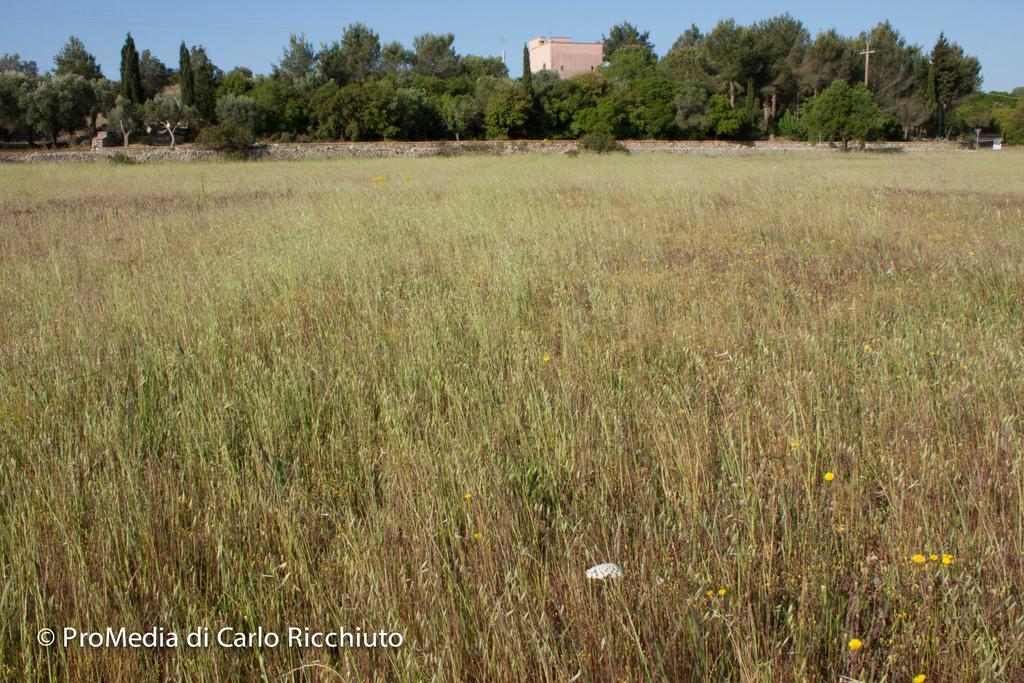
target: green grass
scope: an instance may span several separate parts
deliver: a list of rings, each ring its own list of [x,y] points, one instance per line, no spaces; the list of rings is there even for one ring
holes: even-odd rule
[[[242,164],[0,165],[0,677],[65,680],[252,679],[527,680],[889,680],[1020,680],[1024,675],[1024,464],[1020,407],[1024,404],[1024,157],[1007,154],[762,156],[716,160],[665,156],[479,158]],[[342,627],[403,632],[401,650],[94,650],[36,644],[37,628]],[[601,585],[584,579],[585,568],[606,560],[622,564],[626,578]],[[911,562],[914,553],[953,555],[952,564]]]

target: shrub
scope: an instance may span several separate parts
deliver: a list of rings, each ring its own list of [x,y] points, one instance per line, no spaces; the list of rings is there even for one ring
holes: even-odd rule
[[[579,145],[583,149],[600,154],[615,152],[627,153],[627,149],[610,134],[602,132],[593,132],[582,136],[579,141]]]
[[[799,117],[795,116],[792,112],[787,110],[779,120],[778,125],[779,134],[785,138],[793,140],[807,140],[807,130],[803,120]]]
[[[133,165],[137,162],[132,157],[122,152],[116,152],[108,157],[110,162],[116,165]]]
[[[254,135],[249,131],[235,124],[225,123],[203,128],[196,141],[201,147],[221,152],[229,159],[240,159],[244,157],[255,141]]]

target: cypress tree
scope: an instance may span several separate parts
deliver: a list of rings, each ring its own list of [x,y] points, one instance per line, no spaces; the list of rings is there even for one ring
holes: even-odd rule
[[[139,59],[139,55],[136,49],[133,39],[129,32],[121,52],[120,76],[121,80],[121,94],[134,104],[141,104],[144,100]]]
[[[530,61],[530,56],[528,46],[524,44],[523,51],[523,69],[522,82],[528,89],[532,89],[532,77]]]
[[[195,85],[190,53],[183,40],[180,46],[179,53],[179,77],[181,104],[186,107],[195,106]]]

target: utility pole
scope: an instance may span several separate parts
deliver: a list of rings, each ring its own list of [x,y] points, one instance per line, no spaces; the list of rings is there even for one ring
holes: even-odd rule
[[[865,74],[864,83],[865,87],[869,87],[870,59],[870,55],[876,51],[870,49],[870,38],[868,38],[866,42],[866,49],[859,53],[865,56]]]

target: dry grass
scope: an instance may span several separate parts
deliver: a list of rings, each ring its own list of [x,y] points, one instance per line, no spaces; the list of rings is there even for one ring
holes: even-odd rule
[[[0,166],[0,674],[13,678],[100,680],[370,677],[403,680],[835,680],[840,674],[863,680],[1021,680],[1024,676],[1024,465],[1020,408],[1024,403],[1024,156],[1009,154],[702,158],[500,158],[142,166]],[[38,627],[307,627],[399,630],[408,640],[401,650],[87,650],[36,645]],[[588,584],[582,572],[601,560],[621,563],[625,580]],[[953,563],[910,561],[914,553],[950,554]]]

